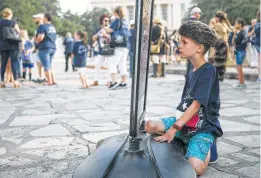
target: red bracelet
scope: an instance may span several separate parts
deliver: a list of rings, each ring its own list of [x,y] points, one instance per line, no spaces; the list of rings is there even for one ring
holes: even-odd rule
[[[171,126],[178,131],[181,131],[182,129],[182,127],[178,126],[176,123]]]

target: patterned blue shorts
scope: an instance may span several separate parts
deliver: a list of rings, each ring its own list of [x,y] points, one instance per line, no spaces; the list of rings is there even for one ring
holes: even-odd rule
[[[185,156],[185,158],[194,157],[199,159],[203,161],[203,162],[205,161],[211,146],[212,145],[214,141],[214,137],[209,133],[199,133],[188,138],[187,139],[183,137],[182,136],[180,132],[177,132],[176,137],[177,138],[182,140],[185,142],[187,142],[187,152]],[[165,127],[166,131],[177,121],[176,118],[177,117],[163,117],[165,118],[160,118],[160,119],[163,123]],[[188,143],[187,141],[188,139]]]

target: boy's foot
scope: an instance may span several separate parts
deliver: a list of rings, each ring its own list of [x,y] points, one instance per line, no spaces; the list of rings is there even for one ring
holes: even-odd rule
[[[113,90],[118,87],[118,83],[116,82],[113,83],[111,82],[109,87],[107,87],[111,90]]]
[[[211,146],[210,149],[210,159],[209,163],[213,164],[217,162],[218,160],[218,151],[217,150],[216,139]]]
[[[246,88],[246,84],[239,84],[239,83],[233,86],[235,88],[241,89],[245,89]]]
[[[156,78],[157,78],[157,75],[153,74],[149,77]]]
[[[164,75],[160,75],[160,77],[164,78],[165,77],[165,73]]]

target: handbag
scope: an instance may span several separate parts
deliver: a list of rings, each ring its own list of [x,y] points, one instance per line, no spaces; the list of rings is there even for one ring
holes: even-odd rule
[[[126,35],[124,35],[124,33],[120,30],[122,27],[122,19],[120,19],[117,30],[113,32],[114,35],[112,36],[110,44],[111,47],[127,47],[127,42]]]
[[[113,55],[114,53],[114,48],[110,46],[112,45],[108,44],[104,44],[104,45],[101,51],[101,55],[107,56],[108,55]]]
[[[162,36],[164,35],[161,35],[159,39],[158,43],[154,44],[153,45],[151,41],[150,52],[152,54],[159,54],[160,52],[162,40]]]
[[[8,26],[2,26],[2,34],[3,40],[6,40],[19,43],[20,41],[21,43],[21,39],[19,34],[14,27]]]

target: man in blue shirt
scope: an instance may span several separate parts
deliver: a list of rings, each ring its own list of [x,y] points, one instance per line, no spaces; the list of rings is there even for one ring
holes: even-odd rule
[[[39,56],[42,64],[44,68],[45,73],[48,85],[51,85],[56,84],[56,83],[53,71],[52,70],[51,63],[52,65],[52,60],[54,56],[56,49],[56,43],[55,45],[56,37],[56,30],[54,26],[51,23],[52,18],[50,14],[45,14],[44,20],[44,24],[40,25],[37,30],[37,36],[36,41],[38,44],[39,48]]]

